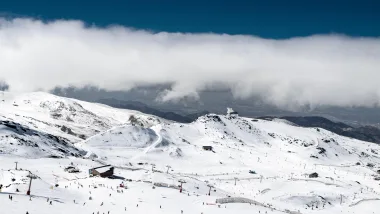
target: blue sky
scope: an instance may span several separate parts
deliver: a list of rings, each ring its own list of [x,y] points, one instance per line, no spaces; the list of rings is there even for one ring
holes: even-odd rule
[[[284,38],[333,33],[344,34],[352,36],[376,37],[380,36],[380,0],[365,0],[357,1],[347,0],[343,1],[339,0],[301,0],[279,1],[272,0],[262,1],[248,0],[220,1],[210,0],[206,1],[194,0],[190,1],[146,0],[133,1],[129,0],[109,0],[105,1],[97,0],[69,0],[59,1],[39,0],[29,1],[13,0],[11,1],[1,1],[0,6],[0,11],[3,16],[13,17],[18,16],[27,16],[46,20],[59,19],[78,19],[90,24],[101,26],[117,24],[140,29],[149,29],[155,31],[182,32],[208,32],[234,34],[248,34],[268,38]]]

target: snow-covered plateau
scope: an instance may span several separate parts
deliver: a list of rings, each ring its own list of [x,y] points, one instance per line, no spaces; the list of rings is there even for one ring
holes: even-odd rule
[[[380,201],[380,145],[344,137],[320,128],[303,128],[284,120],[273,119],[264,120],[241,117],[230,108],[226,115],[207,114],[188,124],[177,123],[135,111],[112,108],[104,105],[60,97],[41,92],[22,94],[0,93],[0,214],[100,213],[118,214],[123,213],[213,214],[248,213],[319,213],[327,214],[350,213],[366,214],[379,213]],[[105,165],[109,166],[95,170],[100,172],[114,167],[114,176],[90,176],[90,169]],[[31,183],[30,195],[26,194]]]

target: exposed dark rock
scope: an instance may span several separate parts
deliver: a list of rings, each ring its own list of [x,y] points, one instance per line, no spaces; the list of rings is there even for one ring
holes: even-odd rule
[[[317,153],[321,154],[325,154],[326,153],[326,149],[325,149],[321,147],[317,147],[316,149],[320,151]]]
[[[318,173],[314,172],[314,173],[309,174],[309,178],[318,178],[319,177]]]

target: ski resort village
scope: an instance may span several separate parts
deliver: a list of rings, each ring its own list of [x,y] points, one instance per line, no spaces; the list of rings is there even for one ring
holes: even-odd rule
[[[124,213],[143,214],[153,213],[178,214],[281,214],[285,213],[296,214],[380,214],[380,148],[377,144],[344,137],[318,127],[304,128],[285,120],[270,118],[259,119],[242,117],[231,108],[224,115],[208,114],[200,117],[192,123],[180,123],[130,110],[113,108],[105,105],[80,101],[40,92],[18,94],[5,92],[0,94],[0,214],[65,214],[69,213],[92,214],[120,214]]]

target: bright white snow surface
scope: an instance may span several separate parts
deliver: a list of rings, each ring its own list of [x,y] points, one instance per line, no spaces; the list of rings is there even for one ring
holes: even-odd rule
[[[379,213],[380,200],[378,174],[380,162],[378,145],[343,137],[319,128],[301,128],[282,120],[267,121],[228,115],[207,115],[190,124],[181,124],[133,111],[117,109],[102,105],[58,97],[44,93],[33,93],[20,95],[4,94],[0,106],[0,154],[0,182],[3,186],[0,196],[0,213],[27,213],[33,214],[58,213],[161,213],[223,213],[322,213],[326,214],[345,213]],[[110,163],[115,167],[115,179],[88,176],[88,169]],[[79,168],[81,173],[68,173],[63,169],[72,164]],[[32,180],[31,197],[25,195],[28,188],[30,172],[37,177]],[[62,131],[62,126],[70,128],[76,135]],[[182,194],[178,190],[179,181],[184,181]],[[220,204],[215,201],[234,201],[239,203]],[[319,173],[317,178],[309,178],[310,173]],[[212,146],[212,151],[204,150],[202,146]],[[127,189],[117,188],[123,181]],[[80,140],[79,134],[85,135],[86,140]],[[9,195],[13,195],[13,200],[8,199]],[[18,161],[18,170],[14,169]],[[212,186],[210,195],[208,186]]]

